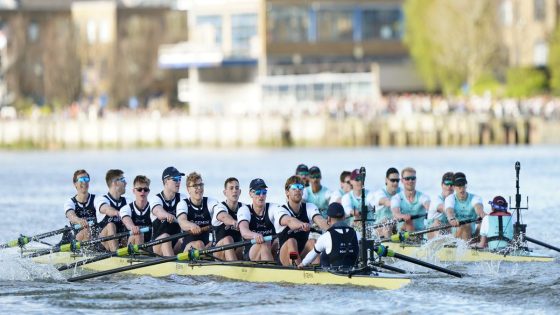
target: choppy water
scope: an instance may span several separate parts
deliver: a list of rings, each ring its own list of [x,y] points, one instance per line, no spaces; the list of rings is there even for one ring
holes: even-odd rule
[[[120,151],[18,152],[0,151],[0,212],[1,216],[0,243],[23,233],[29,235],[56,229],[65,225],[63,202],[74,193],[71,178],[75,169],[86,168],[92,176],[91,193],[105,193],[104,175],[108,168],[122,168],[130,183],[136,174],[144,174],[152,178],[152,193],[161,189],[159,178],[164,167],[174,165],[184,172],[198,171],[204,176],[206,195],[221,198],[224,178],[235,176],[240,179],[243,191],[241,201],[247,201],[248,182],[254,177],[263,177],[270,187],[269,201],[283,202],[283,181],[292,174],[297,164],[319,165],[323,173],[323,183],[330,188],[338,187],[338,173],[365,165],[367,172],[366,184],[369,189],[378,189],[383,183],[385,170],[392,165],[400,169],[410,165],[417,169],[418,189],[433,196],[438,193],[441,174],[448,170],[465,172],[469,182],[469,190],[482,196],[485,201],[498,194],[513,196],[515,192],[514,161],[521,161],[521,194],[530,196],[530,210],[524,212],[524,222],[529,224],[528,236],[560,246],[558,197],[560,189],[560,147],[493,147],[488,148],[420,149],[364,149],[230,150],[152,150]],[[382,291],[358,287],[308,286],[245,283],[205,277],[194,278],[174,276],[162,279],[116,275],[79,283],[68,283],[64,281],[68,274],[62,274],[49,266],[37,265],[19,258],[16,250],[0,251],[0,308],[1,312],[52,314],[70,311],[85,314],[120,313],[163,314],[179,311],[221,314],[273,313],[286,314],[300,313],[327,314],[383,312],[387,314],[438,313],[460,313],[557,314],[560,308],[560,263],[502,263],[448,264],[448,268],[468,274],[465,278],[457,279],[415,267],[403,262],[397,266],[424,273],[415,278],[410,286],[394,291]],[[560,254],[541,248],[540,253],[557,256]]]

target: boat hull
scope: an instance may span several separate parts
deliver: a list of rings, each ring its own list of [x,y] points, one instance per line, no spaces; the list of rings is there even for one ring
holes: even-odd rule
[[[163,277],[172,275],[193,276],[217,276],[240,281],[301,284],[328,285],[355,285],[390,290],[398,289],[410,283],[410,278],[404,276],[380,273],[376,275],[355,275],[351,277],[322,270],[306,269],[302,270],[298,269],[267,264],[257,264],[249,262],[198,262],[194,263],[188,262],[171,262],[127,271],[126,273],[138,275],[145,275],[157,277]],[[103,271],[146,261],[146,259],[136,259],[114,257],[82,266],[90,271]],[[37,263],[60,265],[71,263],[85,258],[68,253],[55,253],[48,255],[32,258]]]
[[[550,262],[555,261],[553,257],[543,255],[539,255],[532,252],[522,251],[516,251],[505,255],[502,253],[493,252],[488,250],[474,249],[459,249],[455,247],[444,247],[433,250],[426,246],[395,244],[384,244],[397,253],[421,259],[435,258],[440,261],[451,262],[471,262],[494,261],[521,262]]]

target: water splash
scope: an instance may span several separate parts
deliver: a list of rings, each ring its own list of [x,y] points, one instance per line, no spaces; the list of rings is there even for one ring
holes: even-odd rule
[[[31,259],[21,257],[18,251],[3,251],[0,255],[0,264],[2,267],[0,270],[0,280],[11,281],[24,281],[47,280],[64,281],[65,279],[59,271],[51,265],[34,263]]]

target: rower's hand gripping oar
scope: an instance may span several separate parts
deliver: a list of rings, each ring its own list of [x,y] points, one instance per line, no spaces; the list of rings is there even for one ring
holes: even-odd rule
[[[200,250],[192,249],[186,252],[181,253],[175,256],[156,259],[147,262],[130,265],[105,271],[87,274],[82,276],[72,277],[68,279],[69,282],[73,282],[121,272],[137,269],[160,264],[168,262],[197,260],[201,255],[210,254],[214,252],[222,251],[257,243],[254,239],[226,245],[218,247],[214,247],[204,250]],[[267,236],[263,238],[266,241],[270,241],[275,237],[271,236]]]
[[[27,258],[31,258],[45,255],[58,252],[76,252],[85,247],[91,245],[100,243],[111,240],[133,235],[133,231],[128,231],[109,236],[104,237],[91,240],[83,241],[82,242],[74,240],[72,242],[55,246],[49,249],[42,250],[29,255],[25,256]],[[144,227],[140,229],[140,233],[146,233],[150,231],[150,227]]]
[[[410,238],[410,237],[424,234],[445,229],[454,227],[450,224],[448,225],[444,225],[413,232],[401,232],[394,234],[389,238],[385,238],[380,240],[382,242],[389,242],[399,243],[404,241]],[[476,219],[471,219],[458,222],[458,226],[475,222],[481,221],[481,217]]]
[[[142,244],[138,245],[134,245],[130,244],[126,247],[119,248],[117,251],[103,254],[93,257],[78,261],[77,262],[61,266],[57,270],[62,271],[69,269],[98,261],[109,258],[115,256],[119,257],[131,255],[138,253],[140,253],[140,250],[158,245],[181,238],[190,234],[191,233],[186,232],[182,232],[171,236],[159,239]]]
[[[410,262],[424,267],[442,272],[456,277],[461,278],[462,274],[430,263],[414,258],[404,255],[395,252],[389,249],[389,247],[380,244],[374,246],[374,250],[379,256],[384,257],[392,257]]]
[[[0,249],[19,246],[22,247],[29,243],[33,241],[37,241],[42,239],[63,233],[69,231],[73,229],[78,230],[82,229],[82,226],[80,224],[76,224],[72,226],[67,226],[63,228],[29,237],[21,235],[19,238],[0,245]],[[89,226],[91,226],[95,223],[92,221],[88,221]]]

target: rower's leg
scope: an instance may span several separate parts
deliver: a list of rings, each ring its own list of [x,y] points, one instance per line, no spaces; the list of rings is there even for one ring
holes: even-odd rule
[[[214,254],[216,258],[217,258],[222,260],[233,261],[237,260],[237,256],[235,250],[236,249],[228,249],[230,250],[221,251]],[[230,244],[234,243],[233,242],[233,238],[230,236],[228,236],[223,238],[215,245],[218,246],[222,246]]]
[[[153,246],[154,253],[158,255],[165,256],[173,256],[175,255],[172,247],[172,242],[170,241],[165,243],[158,245]],[[169,237],[169,234],[165,233],[164,233],[159,236],[155,239],[161,239],[167,237]]]
[[[301,254],[300,252],[300,260],[301,258],[301,257],[305,257],[311,250],[313,250],[316,243],[316,240],[312,239],[309,239],[306,243],[306,244],[302,252]],[[312,261],[312,264],[319,264],[320,259],[320,255],[318,255],[315,260]]]
[[[298,245],[296,239],[292,238],[289,238],[289,239],[285,241],[280,250],[280,261],[282,265],[287,266],[291,266],[292,262],[289,256],[290,252],[298,252]],[[299,256],[296,262],[297,264],[301,263],[301,259]]]
[[[80,242],[90,240],[91,238],[91,231],[89,228],[85,228],[76,234],[75,240],[80,241]]]
[[[198,240],[196,241],[192,241],[188,243],[185,247],[185,248],[184,252],[188,252],[189,250],[195,248],[193,249],[201,250],[205,249],[205,245],[203,241]]]
[[[99,235],[99,237],[103,237],[115,235],[116,233],[116,227],[114,223],[110,222],[103,229]],[[102,245],[108,250],[113,252],[117,250],[118,248],[118,241],[116,240],[111,240],[109,241],[103,242]]]

